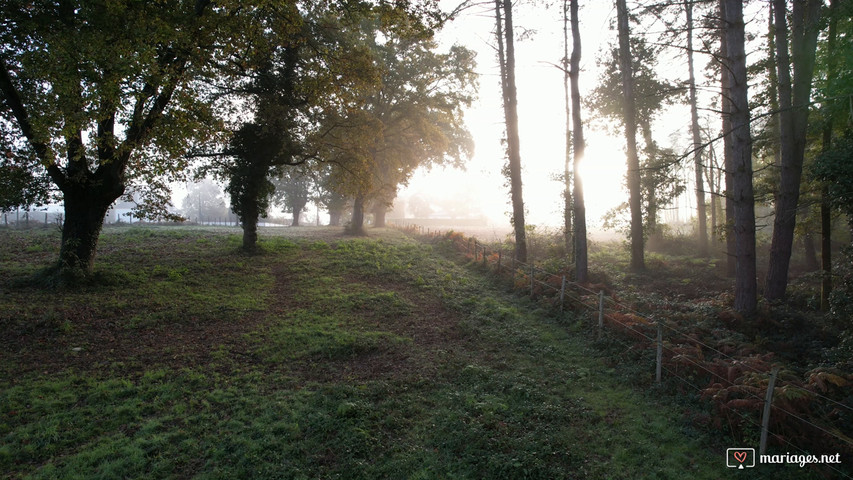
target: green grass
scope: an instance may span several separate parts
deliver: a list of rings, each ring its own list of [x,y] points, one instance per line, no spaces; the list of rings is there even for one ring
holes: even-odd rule
[[[720,478],[728,475],[723,453],[687,426],[676,408],[658,403],[653,392],[636,391],[608,365],[577,327],[583,319],[548,315],[536,305],[493,286],[489,279],[395,233],[384,231],[366,239],[265,236],[263,254],[248,257],[238,252],[239,236],[235,230],[149,229],[126,228],[104,231],[98,270],[109,281],[77,290],[44,291],[26,281],[52,260],[55,233],[0,231],[0,240],[15,246],[1,255],[0,327],[12,344],[0,356],[0,478],[364,478],[532,478],[553,479]]]

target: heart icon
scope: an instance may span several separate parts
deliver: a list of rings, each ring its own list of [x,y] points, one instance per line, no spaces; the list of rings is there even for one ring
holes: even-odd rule
[[[747,452],[743,451],[736,451],[732,453],[734,457],[738,462],[743,463],[747,458]]]

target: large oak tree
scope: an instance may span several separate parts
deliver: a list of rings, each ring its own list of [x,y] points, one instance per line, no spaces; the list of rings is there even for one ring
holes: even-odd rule
[[[91,273],[104,216],[114,201],[124,194],[136,178],[148,181],[158,175],[179,172],[185,165],[182,154],[187,146],[207,139],[217,128],[211,114],[211,99],[202,81],[212,75],[212,67],[225,49],[241,45],[239,19],[229,1],[213,6],[206,0],[145,2],[81,0],[31,1],[4,0],[0,5],[5,17],[0,26],[0,89],[3,117],[34,153],[62,195],[65,211],[59,262],[61,273]]]

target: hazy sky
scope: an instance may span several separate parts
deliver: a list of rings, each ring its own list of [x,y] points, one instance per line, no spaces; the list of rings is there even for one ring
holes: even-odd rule
[[[561,225],[562,184],[553,177],[562,172],[565,155],[565,116],[562,72],[555,67],[563,56],[561,2],[553,7],[518,5],[514,18],[517,38],[525,28],[533,31],[516,43],[517,79],[521,146],[523,190],[528,223]],[[505,160],[500,141],[503,134],[503,113],[500,98],[498,71],[492,33],[494,25],[493,11],[474,8],[463,14],[440,33],[439,38],[443,45],[458,43],[478,52],[478,72],[480,76],[480,99],[466,114],[466,122],[476,142],[476,151],[465,172],[438,169],[428,173],[420,171],[400,196],[439,189],[452,196],[461,191],[475,191],[482,201],[481,208],[496,223],[508,223],[509,194],[500,170]],[[625,171],[624,140],[586,127],[587,151],[583,164],[588,222],[594,229],[604,213],[628,198],[622,186]],[[596,57],[616,33],[609,30],[610,19],[616,14],[612,1],[581,2],[582,55],[580,81],[582,95],[593,88],[598,77]],[[690,112],[685,108],[661,116],[655,139],[666,147],[671,131],[684,128],[685,134]],[[687,71],[681,60],[667,74],[680,74]],[[459,0],[441,0],[441,6],[447,10],[452,9]],[[696,64],[700,70],[708,60],[700,57]],[[593,113],[584,109],[582,113],[586,120]]]

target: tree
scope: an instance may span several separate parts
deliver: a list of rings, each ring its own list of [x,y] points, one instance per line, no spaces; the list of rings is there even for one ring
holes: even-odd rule
[[[182,203],[181,214],[187,217],[197,217],[199,222],[204,218],[219,217],[228,215],[228,209],[226,208],[221,188],[216,183],[206,178],[204,181],[192,184],[188,188],[187,194]]]
[[[210,118],[210,98],[195,80],[206,75],[206,68],[223,46],[239,44],[228,7],[209,8],[209,2],[145,2],[55,1],[24,2],[7,0],[1,4],[5,19],[0,28],[0,90],[3,102],[2,115],[17,129],[61,193],[66,207],[58,265],[61,273],[91,273],[104,215],[113,202],[127,191],[129,183],[152,172],[179,172],[185,164],[179,160],[186,146],[205,139],[217,128]]]
[[[292,212],[292,221],[291,226],[300,226],[300,216],[308,203],[313,182],[307,172],[297,167],[286,169],[283,174],[275,178],[273,182],[275,188],[274,199],[275,203],[283,205],[286,210]]]
[[[571,18],[571,26],[573,45],[569,68],[571,83],[573,172],[578,172],[585,150],[579,86],[579,74],[581,54],[581,42],[578,15],[578,7],[577,0],[570,0]],[[573,198],[575,269],[575,277],[577,282],[586,282],[588,278],[588,261],[587,238],[583,184],[580,175],[575,174],[573,178]]]
[[[822,0],[794,0],[792,9],[791,54],[789,59],[786,1],[774,0],[778,79],[781,159],[779,188],[776,197],[773,235],[771,242],[770,262],[765,285],[764,296],[769,300],[779,300],[784,298],[788,280],[788,270],[791,256],[805,152],[810,98]],[[790,70],[789,65],[793,66],[793,78]]]
[[[267,212],[275,188],[270,177],[284,174],[284,169],[320,158],[316,141],[325,112],[351,105],[358,92],[375,83],[376,78],[367,49],[362,46],[361,21],[374,17],[374,12],[360,7],[352,11],[333,5],[321,5],[316,8],[272,5],[254,12],[260,25],[263,39],[251,49],[246,56],[235,61],[248,79],[245,86],[236,90],[254,110],[252,120],[241,125],[232,137],[227,153],[231,155],[231,161],[221,167],[222,173],[229,181],[227,189],[232,198],[232,208],[240,218],[244,230],[243,250],[252,251],[257,249],[257,225],[259,217]]]
[[[844,20],[849,32],[852,24],[850,20],[853,8],[850,2],[844,2],[844,10],[838,0],[831,0],[828,13],[829,23],[827,39],[820,50],[819,62],[822,79],[820,90],[822,98],[820,111],[823,120],[821,149],[823,154],[833,149],[834,126],[844,123],[836,120],[842,120],[846,115],[846,108],[838,108],[840,103],[829,100],[840,92],[853,90],[849,76],[839,76],[838,72],[842,67],[849,71],[853,66],[849,63],[852,57],[853,49],[848,43],[845,48],[838,44],[839,20]],[[821,267],[822,273],[821,310],[826,311],[829,307],[829,296],[832,290],[832,261],[831,242],[832,220],[831,207],[832,201],[828,188],[825,184],[821,189],[820,215],[821,221]],[[843,58],[848,60],[843,65],[839,60]],[[843,54],[841,48],[847,49]],[[847,82],[846,86],[841,82]]]
[[[735,310],[744,315],[751,316],[755,313],[757,306],[756,262],[754,197],[752,179],[752,146],[750,130],[750,113],[748,99],[745,42],[745,29],[742,0],[721,0],[722,16],[725,22],[724,32],[726,47],[726,56],[725,60],[728,92],[728,121],[731,129],[724,132],[729,138],[728,153],[731,160],[731,193],[734,210],[733,232],[735,240],[736,270],[735,283]]]
[[[561,69],[563,73],[564,104],[565,118],[565,146],[564,169],[562,177],[563,185],[563,216],[564,222],[563,231],[565,251],[570,258],[575,254],[573,235],[574,230],[573,223],[573,202],[572,195],[573,181],[572,156],[573,158],[571,105],[570,86],[569,28],[570,18],[570,0],[563,0],[563,57],[561,63]]]
[[[352,233],[363,234],[365,209],[372,204],[377,226],[383,226],[385,212],[396,196],[398,187],[406,184],[417,168],[444,165],[460,166],[473,150],[473,142],[463,123],[463,108],[472,102],[476,83],[473,51],[455,45],[446,53],[436,53],[436,43],[428,36],[404,36],[390,33],[370,47],[380,71],[379,87],[360,98],[361,109],[348,111],[333,119],[322,140],[326,148],[323,158],[336,163],[334,190],[353,199]]]
[[[698,228],[697,232],[699,252],[699,256],[708,256],[707,215],[705,201],[705,193],[703,183],[702,149],[698,113],[698,105],[696,83],[694,69],[693,24],[693,0],[684,0],[684,6],[686,21],[689,99],[691,113],[691,131],[693,143],[694,168],[695,176],[695,190],[697,206]]]
[[[625,130],[627,163],[627,181],[629,193],[629,206],[631,217],[630,237],[631,245],[631,259],[630,266],[632,271],[641,271],[645,269],[644,254],[643,222],[642,215],[640,170],[636,139],[636,106],[634,94],[634,79],[632,71],[632,59],[630,45],[630,37],[628,11],[625,0],[616,0],[619,47],[620,70],[622,78],[623,106],[623,125]]]
[[[640,181],[642,224],[642,233],[647,236],[659,233],[660,229],[657,222],[658,212],[662,206],[668,204],[684,191],[684,186],[677,173],[678,159],[671,149],[661,148],[653,138],[653,122],[660,109],[675,98],[678,87],[658,78],[656,58],[660,55],[659,49],[649,45],[643,38],[631,38],[631,67],[633,79],[635,122],[640,131],[643,142]],[[604,69],[596,87],[589,98],[589,104],[603,116],[612,119],[625,129],[623,85],[619,47],[610,49],[610,55],[598,60]],[[623,205],[610,212],[614,216],[629,206]]]
[[[527,252],[521,172],[520,142],[518,129],[517,92],[515,80],[515,63],[514,34],[512,16],[512,0],[495,0],[496,35],[498,43],[498,56],[505,117],[507,151],[508,163],[507,168],[510,184],[510,191],[512,206],[512,223],[515,235],[515,257],[518,261],[527,262]]]

